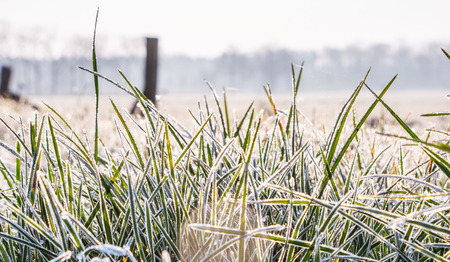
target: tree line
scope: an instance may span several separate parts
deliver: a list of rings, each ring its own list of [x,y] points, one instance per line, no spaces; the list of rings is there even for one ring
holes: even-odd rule
[[[205,93],[209,91],[203,80],[207,80],[217,88],[227,87],[246,92],[260,92],[263,85],[270,83],[273,92],[285,93],[291,91],[291,63],[297,68],[304,62],[301,90],[306,91],[351,90],[357,85],[369,68],[372,68],[368,83],[375,89],[386,84],[395,74],[399,74],[395,88],[405,90],[449,89],[450,79],[450,66],[440,50],[441,46],[433,44],[418,52],[405,46],[395,48],[385,45],[377,45],[363,48],[354,46],[343,49],[327,49],[319,51],[296,51],[283,49],[263,50],[249,54],[230,51],[213,58],[194,58],[184,55],[160,56],[158,70],[158,89],[160,93]],[[31,58],[0,57],[0,65],[7,65],[13,68],[11,90],[23,94],[82,94],[92,92],[92,76],[76,68],[76,66],[91,67],[89,57]],[[144,56],[136,55],[98,58],[99,73],[124,84],[117,72],[117,68],[121,69],[133,84],[143,88],[144,76]],[[117,93],[121,91],[105,83],[100,91],[107,94]]]

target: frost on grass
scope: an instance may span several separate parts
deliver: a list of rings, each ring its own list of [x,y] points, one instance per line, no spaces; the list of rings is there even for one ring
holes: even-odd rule
[[[14,141],[0,142],[0,146],[13,160],[6,165],[0,164],[0,172],[10,188],[1,191],[0,207],[1,231],[0,259],[8,261],[13,257],[21,261],[62,261],[69,260],[106,262],[111,260],[154,261],[296,261],[350,259],[357,261],[401,260],[406,261],[435,260],[448,253],[450,232],[448,228],[448,189],[450,165],[448,161],[448,132],[426,131],[418,135],[396,115],[397,126],[385,122],[380,130],[389,130],[397,135],[385,136],[364,123],[381,98],[377,95],[361,118],[354,114],[352,104],[365,86],[362,82],[343,107],[327,125],[316,126],[306,119],[294,97],[286,103],[277,104],[268,88],[269,103],[263,115],[253,104],[231,117],[229,104],[225,106],[214,91],[214,103],[198,103],[198,112],[190,112],[196,127],[188,132],[141,97],[143,116],[135,117],[122,110],[114,111],[114,119],[99,140],[90,133],[92,124],[75,126],[56,113],[27,123],[17,122],[13,132]],[[91,147],[99,141],[98,155]],[[293,71],[294,87],[299,80]],[[136,96],[140,96],[139,91],[130,86]],[[410,134],[414,139],[403,139]]]

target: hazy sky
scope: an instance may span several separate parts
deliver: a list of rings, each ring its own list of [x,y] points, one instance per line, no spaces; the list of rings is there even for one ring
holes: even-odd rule
[[[19,31],[48,32],[52,39],[59,41],[68,37],[79,36],[91,37],[97,6],[100,10],[98,33],[108,37],[108,41],[119,42],[126,37],[156,36],[160,38],[160,47],[163,54],[184,54],[192,56],[209,57],[219,55],[225,51],[253,52],[269,48],[287,48],[297,50],[309,50],[330,47],[340,48],[350,45],[367,45],[381,43],[419,47],[431,42],[449,46],[450,40],[450,1],[446,0],[313,0],[269,0],[230,0],[226,1],[198,0],[149,0],[145,1],[129,0],[79,0],[75,1],[57,0],[2,0],[1,4],[0,19],[0,32],[15,32]]]

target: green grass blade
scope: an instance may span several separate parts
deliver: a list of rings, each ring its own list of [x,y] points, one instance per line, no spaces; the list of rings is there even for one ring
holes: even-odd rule
[[[241,202],[240,223],[240,229],[241,231],[245,231],[246,227],[247,216],[246,212],[247,204],[247,188],[248,172],[244,170],[243,183],[243,192],[241,200]],[[239,262],[243,262],[245,258],[245,238],[241,238],[240,240],[239,238]]]
[[[450,60],[450,56],[442,47],[441,49],[442,51],[449,60]]]
[[[62,247],[54,235],[51,234],[49,229],[48,228],[44,228],[31,218],[24,214],[19,210],[15,207],[10,205],[8,208],[12,210],[17,216],[19,216],[26,221],[27,225],[35,230],[35,231],[40,233],[42,237],[43,237],[48,241],[54,245],[57,249],[61,249]]]
[[[366,112],[356,126],[353,131],[349,138],[346,141],[344,145],[341,149],[340,152],[334,161],[334,163],[331,168],[331,172],[334,172],[338,166],[340,162],[347,150],[353,140],[367,119],[374,109],[378,103],[378,99],[374,101]],[[392,79],[386,86],[382,91],[378,97],[380,98],[384,96],[384,95],[388,90],[396,79],[397,75],[392,78]]]
[[[227,130],[223,114],[222,108],[220,104],[219,99],[216,92],[215,91],[213,86],[207,81],[205,81],[208,86],[213,94],[218,110],[221,121],[223,133],[223,139],[225,143],[227,136],[228,138]]]
[[[389,112],[396,120],[402,127],[413,139],[420,140],[419,138],[397,114],[382,100],[381,95],[380,96],[376,95],[376,93],[367,85],[365,85],[366,87],[375,97]]]
[[[149,103],[148,98],[141,94],[138,89],[133,86],[129,81],[126,76],[121,72],[123,71],[118,70],[120,74],[124,79],[135,95],[139,102],[141,104],[146,116],[148,121],[149,121],[152,128],[152,131],[155,132],[155,126],[151,117],[150,114],[149,110],[144,102],[144,100],[148,103]]]
[[[149,203],[148,202],[145,206],[145,217],[146,225],[145,223],[146,235],[145,233],[147,243],[149,250],[149,252],[153,262],[157,261],[156,260],[156,255],[155,253],[153,233],[154,232],[153,227],[153,223],[152,219],[153,217],[150,210],[149,205]]]
[[[176,168],[181,161],[182,159],[198,137],[203,131],[204,129],[211,119],[213,115],[211,114],[204,122],[197,132],[193,137],[189,143],[184,147],[182,152],[181,153],[178,157],[174,164],[174,168]]]
[[[329,145],[327,151],[327,156],[328,163],[332,163],[333,158],[343,129],[345,125],[346,120],[353,106],[353,105],[361,90],[365,81],[366,81],[371,69],[369,69],[364,78],[355,90],[349,99],[343,107],[340,112],[334,128],[331,135],[332,141]]]
[[[224,86],[223,91],[223,95],[224,107],[225,115],[226,127],[226,131],[228,136],[231,136],[230,123],[229,116],[228,103],[227,105],[226,91]]]
[[[36,243],[30,242],[22,238],[20,238],[7,234],[0,232],[0,237],[11,240],[24,246],[28,246],[29,247],[37,250],[41,253],[47,258],[56,257],[56,254],[49,250],[43,247]]]
[[[423,147],[423,149],[425,152],[434,162],[444,173],[449,179],[450,177],[450,163],[447,161],[441,156],[437,154],[429,149],[425,147]]]
[[[14,135],[17,140],[25,149],[30,156],[32,155],[31,151],[28,147],[24,140],[20,137],[18,132],[15,132],[1,117],[0,120],[5,127]],[[3,146],[3,143],[2,144]]]
[[[138,220],[135,200],[134,193],[134,189],[133,185],[131,181],[131,177],[129,175],[127,181],[128,183],[128,187],[130,210],[132,220],[133,230],[135,241],[135,243],[137,246],[138,251],[139,255],[144,262],[145,260],[145,256],[144,251],[142,247],[140,235],[140,230],[138,226]]]
[[[130,142],[134,151],[133,152],[137,159],[142,170],[144,170],[145,166],[143,162],[141,153],[140,153],[134,138],[130,131],[121,114],[117,108],[115,104],[111,99],[110,101],[111,103],[115,112],[118,117],[128,136]]]
[[[441,112],[439,113],[433,113],[423,114],[420,116],[425,117],[433,117],[446,116],[450,116],[450,112]]]
[[[242,127],[244,123],[247,118],[248,113],[250,112],[253,107],[254,103],[254,100],[249,106],[246,111],[244,115],[237,126],[235,132],[233,136],[234,137],[238,136],[240,131],[241,131]]]
[[[419,139],[410,138],[401,136],[383,133],[380,133],[381,135],[393,137],[402,139],[410,141],[421,144],[426,146],[433,147],[440,150],[450,153],[450,145],[439,142],[430,143],[430,142],[423,141]]]
[[[2,261],[8,262],[12,262],[13,261],[8,253],[8,251],[6,250],[4,245],[2,243],[0,246],[0,252],[2,256]]]
[[[95,99],[96,97],[95,112],[95,136],[94,155],[95,161],[97,164],[98,160],[98,121],[99,99],[99,87],[98,76],[94,74]],[[97,10],[95,21],[93,38],[92,43],[92,60],[93,70],[94,72],[98,72],[97,63],[95,43],[96,45],[96,34],[98,19],[99,11],[99,7]]]
[[[61,215],[62,221],[63,221],[65,226],[68,231],[69,235],[77,250],[80,251],[84,250],[85,247],[82,240],[74,226],[70,223],[70,218],[64,211]]]

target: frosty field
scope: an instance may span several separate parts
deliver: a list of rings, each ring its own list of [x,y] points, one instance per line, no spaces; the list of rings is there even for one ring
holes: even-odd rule
[[[127,114],[136,100],[130,96],[99,97],[98,136],[95,131],[96,121],[95,96],[61,97],[29,97],[27,102],[40,106],[37,112],[28,105],[0,100],[0,118],[4,121],[0,126],[0,171],[2,175],[1,206],[0,255],[4,261],[158,261],[164,257],[179,261],[448,261],[450,254],[449,153],[449,122],[447,116],[421,117],[424,113],[448,111],[450,101],[444,91],[402,93],[390,92],[388,84],[378,98],[370,93],[362,82],[353,93],[297,93],[298,88],[290,95],[272,95],[268,89],[260,94],[240,94],[234,91],[226,94],[206,94],[206,103],[202,95],[161,95],[157,110],[135,89],[131,90],[140,100],[142,115]],[[52,110],[43,105],[40,100],[44,101]]]
[[[352,91],[339,93],[302,93],[301,85],[303,66],[291,65],[292,90],[289,95],[273,94],[268,84],[258,95],[211,87],[205,98],[201,95],[161,95],[157,107],[119,70],[122,85],[99,73],[97,66],[96,41],[97,12],[92,48],[92,69],[78,68],[93,77],[92,96],[67,96],[29,97],[25,104],[0,99],[0,260],[49,262],[172,261],[396,261],[450,261],[450,103],[448,91],[395,92],[397,74],[384,79],[384,74],[376,76],[376,84],[370,80],[370,69]],[[100,85],[112,85],[129,94],[111,98],[100,96]],[[137,100],[141,113],[132,115],[128,112]],[[442,48],[445,58],[450,59],[450,55]]]

